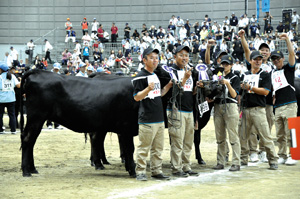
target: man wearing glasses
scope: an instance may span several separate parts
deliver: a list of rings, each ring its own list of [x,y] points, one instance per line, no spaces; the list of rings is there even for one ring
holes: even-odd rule
[[[288,51],[289,56],[287,65],[283,63],[285,59],[283,53],[277,49],[271,53],[271,59],[273,63],[277,68],[271,72],[271,77],[273,89],[273,102],[275,110],[275,122],[277,141],[279,145],[278,157],[279,155],[278,164],[294,165],[298,162],[292,159],[288,153],[287,155],[287,147],[290,146],[290,140],[291,142],[290,133],[288,127],[288,118],[293,117],[297,117],[297,101],[295,93],[294,83],[295,75],[294,77],[295,69],[295,55],[293,51],[293,47],[289,39],[288,35],[285,33],[280,36],[280,40],[285,40],[287,45]]]

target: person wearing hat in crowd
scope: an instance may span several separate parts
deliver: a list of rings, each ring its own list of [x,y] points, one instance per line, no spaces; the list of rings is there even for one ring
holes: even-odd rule
[[[182,27],[184,27],[184,23],[183,19],[180,18],[180,16],[177,17],[177,22],[175,23],[176,29],[176,35],[178,39],[180,35],[179,32]]]
[[[272,26],[271,27],[271,23],[268,23],[267,27],[265,29],[264,34],[271,35],[273,34],[273,30],[274,30]]]
[[[87,67],[87,76],[91,75],[94,71],[94,67],[90,65],[90,66]]]
[[[237,102],[237,96],[239,92],[240,86],[240,79],[237,75],[233,74],[231,70],[233,63],[234,58],[230,55],[222,55],[220,66],[224,68],[223,77],[220,83],[224,85],[225,88],[223,93],[215,97],[214,104],[214,121],[216,138],[218,146],[217,155],[217,165],[212,168],[218,170],[223,169],[226,162],[226,129],[228,134],[229,139],[232,149],[232,165],[229,171],[240,171],[240,154],[241,150],[240,145],[238,130],[238,122],[239,116]]]
[[[76,33],[73,29],[73,27],[70,27],[70,29],[67,34],[65,38],[65,40],[66,44],[69,40],[72,40],[73,43],[75,43],[76,37]]]
[[[68,35],[69,34],[72,27],[72,22],[70,22],[70,18],[67,18],[67,21],[65,23],[66,34]]]
[[[291,25],[298,34],[298,22],[300,18],[299,15],[298,15],[296,10],[294,10],[292,16],[291,15],[292,20],[291,21]]]
[[[278,169],[278,158],[273,141],[272,142],[271,134],[266,114],[266,97],[271,91],[271,79],[268,73],[261,69],[263,59],[263,55],[258,51],[250,52],[247,42],[245,38],[245,33],[243,29],[238,33],[241,38],[243,48],[245,52],[245,56],[248,61],[251,65],[250,70],[246,72],[243,78],[241,78],[243,82],[240,87],[243,89],[241,96],[243,96],[241,100],[242,116],[239,128],[241,148],[241,165],[248,165],[248,157],[250,152],[248,144],[251,132],[252,127],[256,128],[257,132],[266,151],[270,168],[270,169],[274,170]]]
[[[50,55],[50,52],[53,48],[49,41],[46,39],[44,40],[45,44],[45,51],[46,55],[45,56],[45,60],[49,59],[49,63],[51,64],[52,63]]]
[[[184,26],[187,31],[187,34],[186,32],[187,37],[190,37],[190,33],[191,25],[188,18],[187,20],[186,18],[186,24],[185,22]]]
[[[162,89],[158,78],[154,72],[159,62],[159,53],[158,49],[148,48],[143,51],[143,62],[145,66],[141,70],[132,81],[134,92],[133,94],[134,100],[139,102],[139,112],[138,116],[139,130],[139,143],[137,147],[136,168],[137,180],[142,181],[147,181],[146,169],[147,165],[146,160],[150,150],[150,164],[151,176],[156,179],[169,179],[169,177],[164,175],[162,171],[162,155],[164,143],[164,124],[163,107],[161,97],[167,93],[172,86],[171,81]]]
[[[297,161],[291,158],[290,154],[291,153],[287,154],[287,150],[291,147],[291,142],[290,131],[288,127],[288,118],[297,117],[297,102],[294,84],[295,74],[295,56],[291,41],[289,39],[286,33],[280,35],[280,39],[286,41],[289,56],[288,59],[288,63],[284,64],[285,59],[283,53],[277,49],[271,53],[271,59],[273,63],[277,68],[271,72],[271,77],[273,89],[273,101],[275,112],[275,124],[277,140],[279,150],[278,152],[279,158],[278,163],[280,164],[293,165],[297,163]]]
[[[76,76],[83,77],[88,77],[87,73],[86,72],[86,64],[84,63],[80,63],[79,66],[79,71],[76,75]]]
[[[57,74],[62,74],[60,73],[61,65],[58,63],[54,63],[53,65],[53,69],[50,71]]]
[[[32,63],[33,53],[33,49],[34,51],[35,46],[32,39],[27,43],[28,52],[29,50],[28,57],[28,64],[31,65]]]
[[[92,24],[91,22],[92,28],[92,33],[97,34],[97,30],[99,26],[99,22],[96,21],[96,18],[94,18]]]
[[[16,125],[15,108],[15,104],[16,98],[14,89],[15,87],[20,88],[20,83],[16,77],[9,71],[9,69],[8,65],[4,62],[0,62],[0,134],[9,134],[5,132],[4,131],[3,126],[3,122],[4,108],[6,107],[8,113],[9,119],[9,125],[11,132],[11,134],[16,134]]]
[[[125,25],[124,31],[124,35],[126,38],[127,39],[131,38],[130,37],[131,28],[129,26],[127,22]]]
[[[278,32],[279,33],[287,32],[285,31],[286,27],[285,29],[285,25],[282,24],[282,21],[279,21],[279,24],[276,28],[276,29]]]
[[[84,17],[83,20],[82,22],[81,20],[82,32],[84,37],[86,31],[87,33],[88,31],[88,25],[89,25],[86,19],[88,18]]]
[[[237,32],[238,18],[236,17],[234,12],[233,12],[230,19],[230,23],[231,29],[234,29],[235,34]]]
[[[269,23],[271,26],[271,21],[273,18],[273,16],[268,12],[266,12],[266,14],[263,19],[265,21],[264,30],[263,32],[265,33],[266,29],[268,26]]]
[[[172,175],[178,177],[187,177],[190,175],[198,175],[198,173],[191,170],[190,156],[191,154],[194,138],[194,129],[193,106],[193,93],[195,84],[191,75],[192,68],[189,68],[188,64],[189,62],[189,55],[190,49],[186,46],[180,46],[176,48],[174,58],[176,60],[176,64],[173,64],[170,68],[174,75],[174,79],[183,89],[183,95],[177,95],[176,100],[177,102],[181,102],[181,106],[174,106],[170,101],[167,106],[168,125],[168,129],[170,138],[171,148],[171,163]]]

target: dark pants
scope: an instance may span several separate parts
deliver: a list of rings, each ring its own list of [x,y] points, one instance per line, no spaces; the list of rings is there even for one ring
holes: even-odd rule
[[[111,34],[111,42],[117,42],[117,38],[116,34]]]
[[[125,56],[126,58],[131,51],[130,49],[126,49],[125,54]]]
[[[29,50],[28,59],[28,64],[31,65],[32,63],[33,54],[33,50]]]
[[[3,121],[4,109],[6,106],[8,114],[9,118],[9,125],[11,132],[15,132],[16,130],[16,126],[15,109],[15,102],[12,102],[8,103],[0,103],[0,131],[2,131],[3,127]]]
[[[50,51],[47,51],[45,56],[45,60],[49,59],[49,63],[51,64],[52,62],[50,56]]]
[[[89,56],[83,56],[83,60],[82,60],[84,64],[86,59],[87,60],[89,61]]]

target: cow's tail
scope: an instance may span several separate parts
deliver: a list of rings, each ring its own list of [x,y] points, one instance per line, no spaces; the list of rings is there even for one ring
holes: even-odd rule
[[[24,109],[23,111],[24,98],[26,98],[25,87],[24,89],[26,81],[26,79],[32,74],[40,72],[37,70],[31,70],[27,72],[26,72],[22,78],[21,80],[21,84],[20,88],[21,86],[20,99],[21,99],[20,106],[21,107],[20,114],[20,128],[21,134],[23,133],[24,129]]]

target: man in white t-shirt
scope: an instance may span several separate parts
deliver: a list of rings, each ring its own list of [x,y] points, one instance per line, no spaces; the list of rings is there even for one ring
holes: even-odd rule
[[[296,10],[293,11],[293,12],[291,24],[293,28],[294,28],[297,33],[298,33],[298,20],[300,19],[299,15],[298,15]]]
[[[13,61],[13,66],[18,66],[19,65],[18,58],[18,51],[17,50],[13,48],[13,47],[12,45],[10,49],[11,49],[10,55]]]

